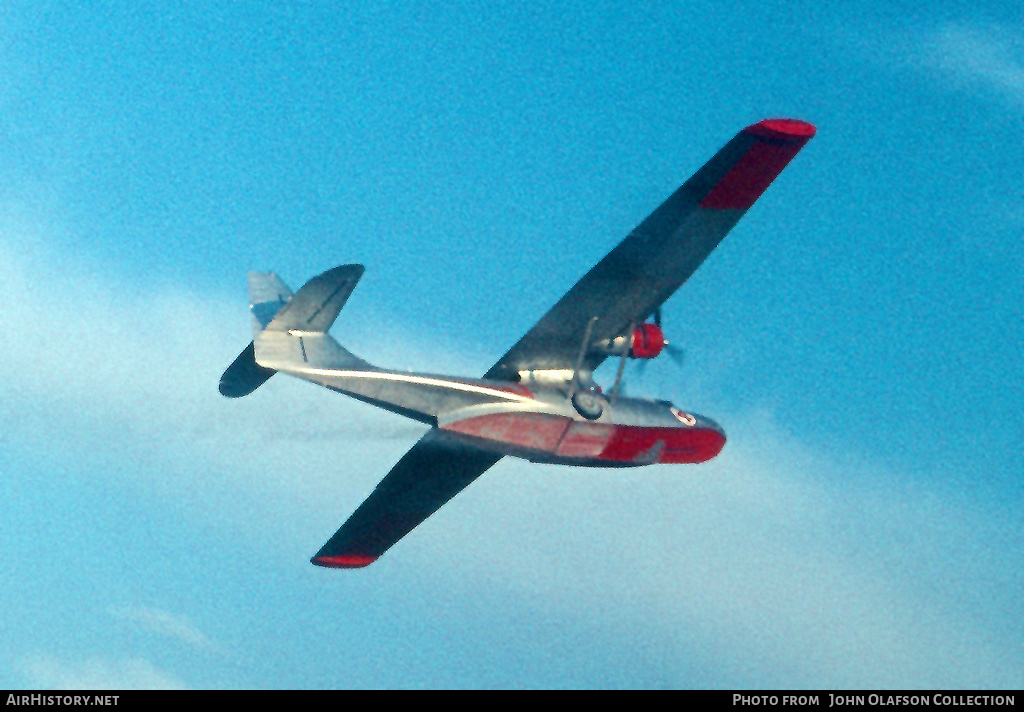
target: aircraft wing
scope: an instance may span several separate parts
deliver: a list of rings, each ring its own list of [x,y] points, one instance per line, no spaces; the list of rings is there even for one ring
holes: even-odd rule
[[[406,453],[362,504],[311,560],[316,565],[335,568],[356,568],[368,565],[498,461],[503,455],[479,450],[456,442],[437,429],[432,429]]]
[[[519,370],[574,368],[588,324],[597,316],[590,333],[591,344],[625,335],[631,324],[640,325],[685,282],[815,132],[814,126],[798,120],[778,119],[763,121],[744,129],[576,284],[485,376],[489,379],[516,380]],[[434,428],[412,447],[311,561],[319,566],[356,569],[371,563],[503,457],[458,442]],[[604,352],[588,350],[583,367],[593,370],[608,356]]]
[[[580,280],[484,377],[489,379],[516,380],[519,370],[574,369],[589,321],[596,316],[590,335],[591,344],[626,335],[631,323],[637,326],[650,317],[693,273],[816,131],[812,125],[794,119],[771,119],[745,128]],[[591,349],[584,358],[583,369],[594,370],[608,355]]]

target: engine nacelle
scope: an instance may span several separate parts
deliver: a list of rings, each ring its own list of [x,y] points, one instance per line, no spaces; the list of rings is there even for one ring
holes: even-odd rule
[[[634,330],[631,339],[630,357],[636,359],[651,359],[656,357],[660,354],[666,343],[662,329],[658,325],[651,323],[644,323]]]

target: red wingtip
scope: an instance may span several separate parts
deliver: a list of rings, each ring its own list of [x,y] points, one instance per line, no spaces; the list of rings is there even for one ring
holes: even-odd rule
[[[816,132],[816,127],[806,122],[794,119],[767,119],[743,129],[741,133],[748,137],[740,145],[750,144],[745,152],[703,199],[700,203],[700,208],[713,209],[732,209],[745,210],[749,208]]]
[[[767,119],[746,128],[743,132],[761,137],[792,141],[807,141],[816,134],[816,126],[801,120],[781,118],[777,119]]]
[[[358,555],[339,555],[337,556],[319,556],[311,558],[311,563],[320,566],[330,568],[359,568],[364,567],[374,562],[377,557]]]

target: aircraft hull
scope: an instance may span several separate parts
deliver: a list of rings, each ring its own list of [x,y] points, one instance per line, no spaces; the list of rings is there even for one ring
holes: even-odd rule
[[[487,413],[438,423],[442,430],[471,439],[474,446],[536,461],[560,464],[603,467],[701,463],[716,457],[725,445],[725,433],[710,420],[680,412],[665,404],[653,403],[656,417],[636,418],[636,407],[619,409],[634,416],[628,424],[609,417],[603,422],[580,420],[561,413],[516,411]],[[656,421],[644,423],[637,420]]]
[[[611,401],[598,392],[591,395],[597,409],[588,417],[574,407],[569,382],[556,387],[539,384],[523,385],[485,379],[455,378],[445,376],[367,368],[348,369],[278,363],[267,360],[266,364],[377,406],[436,426],[441,430],[464,439],[471,447],[541,462],[604,467],[702,463],[715,457],[725,445],[725,434],[713,420],[680,411],[667,402],[621,397]],[[332,344],[328,342],[319,344],[314,338],[281,335],[279,339],[300,343],[300,351],[308,356]]]

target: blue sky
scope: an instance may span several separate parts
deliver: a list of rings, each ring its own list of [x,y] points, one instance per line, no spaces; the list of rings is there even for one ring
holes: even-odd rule
[[[746,9],[696,2],[631,7],[616,3],[75,3],[9,1],[0,12],[0,273],[8,324],[0,354],[0,556],[0,687],[338,688],[357,687],[916,687],[1019,688],[1024,686],[1024,447],[1019,424],[1024,344],[1024,203],[1019,135],[1024,117],[1024,27],[1013,3],[860,3],[760,2]],[[705,465],[600,472],[504,460],[374,565],[361,571],[323,571],[307,560],[422,432],[422,426],[284,377],[237,402],[217,394],[218,375],[250,338],[244,271],[273,269],[294,287],[333,265],[361,261],[368,270],[332,332],[355,353],[384,366],[471,375],[483,373],[586,271],[743,126],[775,115],[808,119],[820,132],[664,311],[669,338],[687,350],[683,368],[667,360],[628,375],[631,392],[662,396],[720,421],[731,438],[719,459]]]

